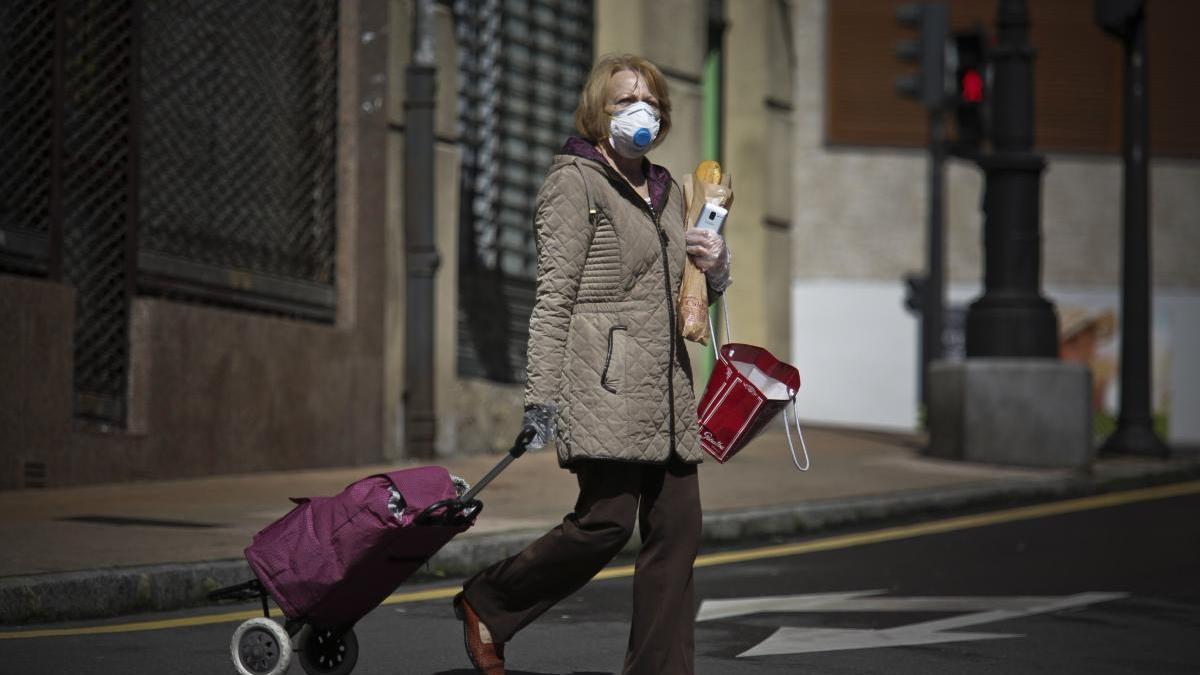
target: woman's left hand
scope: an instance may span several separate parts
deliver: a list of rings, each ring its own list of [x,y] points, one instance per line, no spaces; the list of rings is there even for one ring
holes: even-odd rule
[[[722,237],[714,231],[701,228],[690,228],[685,233],[686,251],[691,257],[695,265],[703,272],[707,273],[715,267],[720,267],[728,264],[728,250]]]

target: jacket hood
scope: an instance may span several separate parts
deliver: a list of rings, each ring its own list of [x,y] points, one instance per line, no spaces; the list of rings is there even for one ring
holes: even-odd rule
[[[648,159],[642,158],[643,168],[646,174],[652,205],[656,213],[661,213],[666,203],[672,181],[671,173],[664,167],[651,163]],[[598,150],[593,142],[577,136],[571,136],[567,140],[560,152],[560,156],[582,158],[599,164],[602,170],[616,174],[602,154]],[[615,180],[620,180],[620,176],[616,176]]]

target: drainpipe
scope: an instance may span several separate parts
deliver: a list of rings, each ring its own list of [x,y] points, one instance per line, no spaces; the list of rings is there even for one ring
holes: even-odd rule
[[[436,248],[434,212],[434,117],[436,89],[433,32],[433,0],[417,0],[414,5],[411,59],[406,70],[404,161],[404,206],[407,278],[406,291],[405,392],[405,445],[407,457],[430,458],[435,454],[436,418],[434,403],[434,309],[435,275],[441,261]]]

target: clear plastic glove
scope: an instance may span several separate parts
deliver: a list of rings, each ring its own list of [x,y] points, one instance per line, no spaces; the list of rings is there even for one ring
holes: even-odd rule
[[[534,450],[543,448],[548,443],[556,439],[556,425],[555,420],[557,409],[554,404],[526,405],[521,428],[534,428],[536,434],[527,447]]]
[[[693,262],[707,277],[709,285],[718,290],[722,290],[728,286],[730,271],[730,252],[722,236],[711,230],[700,228],[691,228],[685,232],[686,249]]]

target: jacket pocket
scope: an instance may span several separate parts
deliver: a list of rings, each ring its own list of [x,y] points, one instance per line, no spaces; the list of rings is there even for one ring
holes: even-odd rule
[[[624,379],[626,358],[627,326],[621,325],[615,325],[609,328],[607,354],[604,369],[601,376],[601,386],[606,390],[615,394],[620,393],[624,384]]]

